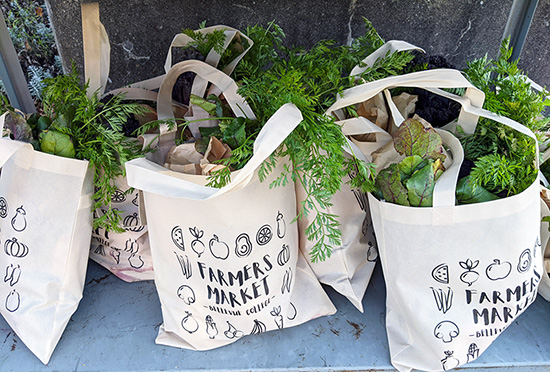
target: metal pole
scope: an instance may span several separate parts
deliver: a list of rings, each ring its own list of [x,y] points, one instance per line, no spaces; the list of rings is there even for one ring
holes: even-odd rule
[[[538,4],[538,0],[514,0],[510,12],[503,36],[503,40],[510,36],[510,45],[513,49],[511,59],[516,60],[520,57],[524,44]]]
[[[0,18],[0,76],[5,88],[12,106],[26,113],[32,113],[36,112],[34,102],[29,91],[26,80],[24,75],[16,52],[11,40],[3,15]]]

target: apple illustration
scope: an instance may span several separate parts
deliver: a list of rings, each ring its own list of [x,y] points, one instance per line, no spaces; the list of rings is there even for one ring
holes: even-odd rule
[[[511,263],[506,261],[502,262],[498,259],[494,259],[494,262],[488,266],[486,270],[486,274],[489,279],[494,281],[504,279],[510,274],[512,267]]]
[[[212,239],[209,242],[209,248],[213,256],[218,259],[224,260],[228,258],[229,254],[229,246],[224,242],[219,240],[218,236],[214,234]]]

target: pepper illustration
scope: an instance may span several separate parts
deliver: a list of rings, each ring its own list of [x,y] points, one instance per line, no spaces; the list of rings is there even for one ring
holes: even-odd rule
[[[128,238],[125,244],[125,251],[131,253],[129,254],[134,254],[138,252],[139,250],[139,244],[135,239],[129,238]]]
[[[6,267],[6,271],[4,279],[4,283],[9,281],[10,286],[14,286],[18,282],[21,275],[21,272],[20,265],[15,266],[11,263],[10,265]]]
[[[205,319],[206,323],[206,331],[209,336],[210,339],[214,339],[218,333],[218,331],[217,327],[212,318],[210,315],[207,315]]]
[[[203,242],[200,240],[203,236],[205,231],[201,230],[200,230],[196,227],[192,228],[188,228],[191,234],[195,239],[191,242],[191,247],[193,251],[197,254],[199,258],[205,250],[205,246]]]
[[[15,216],[11,219],[11,224],[14,230],[18,232],[22,232],[27,226],[26,216],[26,212],[23,207],[24,206],[22,206],[18,208],[17,207]]]
[[[286,234],[286,222],[285,222],[283,214],[280,212],[278,212],[278,214],[276,218],[277,226],[277,235],[281,240]]]

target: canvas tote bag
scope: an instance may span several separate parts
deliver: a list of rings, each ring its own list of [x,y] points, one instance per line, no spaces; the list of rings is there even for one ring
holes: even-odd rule
[[[371,193],[368,197],[387,289],[386,306],[386,325],[392,364],[400,371],[420,370],[427,371],[449,370],[476,359],[505,328],[514,321],[535,299],[542,271],[539,237],[540,216],[538,179],[526,190],[518,195],[485,203],[455,206],[456,183],[464,152],[457,139],[446,131],[438,130],[452,154],[452,163],[436,183],[433,199],[433,207],[406,207],[377,200]],[[456,96],[433,87],[459,83],[469,84],[458,71],[443,69],[427,71],[385,79],[371,84],[372,94],[395,87],[406,86],[417,86],[456,101],[462,105],[461,117],[448,128],[460,125],[466,133],[473,133],[479,116],[485,117],[504,124],[535,139],[530,130],[511,120],[473,106],[471,100],[477,96],[473,93],[469,98]],[[475,90],[471,85],[466,92]]]
[[[270,184],[281,172],[285,160],[281,160],[264,182],[259,181],[257,173],[260,166],[301,121],[301,114],[294,105],[286,104],[280,108],[264,126],[254,143],[254,155],[243,169],[232,173],[232,182],[220,189],[206,187],[207,177],[173,173],[145,159],[132,160],[126,164],[129,184],[143,191],[149,226],[153,264],[163,270],[155,270],[155,282],[162,306],[163,320],[156,342],[160,344],[199,350],[211,349],[234,342],[243,336],[294,326],[317,317],[334,313],[335,309],[309,267],[305,258],[299,253],[297,225],[290,223],[296,215],[296,205],[293,182],[279,187],[270,188]],[[171,108],[167,98],[176,77],[182,72],[192,71],[217,85],[237,116],[255,117],[244,100],[236,94],[237,86],[227,75],[203,63],[186,61],[175,65],[164,81],[159,93],[159,114],[171,116]]]
[[[130,188],[125,177],[119,177],[114,181],[117,189],[112,197],[114,205],[121,213],[124,232],[119,233],[99,228],[93,230],[90,251],[90,258],[104,267],[121,279],[129,282],[154,279],[152,261],[149,244],[148,231],[142,206],[142,198],[139,192]],[[109,73],[110,59],[110,47],[108,35],[100,20],[98,3],[82,3],[82,15],[85,75],[90,85],[87,93],[92,94],[97,90],[104,91]],[[165,75],[161,76],[108,92],[107,94],[124,94],[126,100],[157,101],[157,91]],[[222,50],[226,50],[235,38],[246,39],[249,47],[236,56],[223,70],[230,74],[252,45],[252,41],[235,29],[220,25],[197,30],[196,32],[207,34],[217,30],[222,30],[226,36]],[[187,46],[193,39],[182,33],[175,36],[168,49],[164,70],[169,71],[172,64],[172,48]],[[163,137],[163,148],[160,155],[155,158],[157,162],[164,163],[163,157],[174,144],[174,135],[170,133]],[[207,86],[204,80],[196,78],[192,87],[194,94],[202,95]],[[219,62],[221,55],[212,49],[205,61],[215,67]],[[104,210],[98,210],[93,217],[98,217]],[[143,145],[148,145],[147,139]],[[157,138],[154,134],[150,138]],[[188,108],[179,108],[186,111]]]
[[[359,311],[363,311],[362,301],[376,263],[378,256],[366,194],[357,189],[352,189],[348,183],[356,174],[352,173],[343,179],[341,190],[335,193],[331,200],[332,204],[328,211],[338,216],[339,227],[342,234],[342,245],[338,247],[333,247],[331,257],[324,261],[314,262],[310,261],[310,265],[321,283],[329,285],[349,300]],[[393,40],[386,43],[363,60],[361,64],[353,69],[350,75],[359,75],[368,67],[373,66],[378,59],[398,51],[422,49],[403,41]],[[300,249],[308,259],[314,243],[306,239],[305,230],[315,217],[315,213],[313,211],[298,221],[300,237]],[[355,156],[366,162],[360,151],[355,151],[347,144],[345,156],[349,158]],[[374,146],[379,147],[391,138],[386,132],[380,130],[381,134],[377,137],[377,141]],[[298,203],[306,198],[305,189],[298,183],[296,189]],[[332,111],[327,111],[327,115],[332,115]]]
[[[540,231],[541,237],[541,254],[543,255],[544,265],[544,271],[541,282],[539,286],[539,293],[545,300],[550,301],[550,239],[549,222],[542,222]],[[548,180],[541,174],[542,184],[540,188],[541,219],[550,216],[550,191],[548,188]],[[542,156],[541,163],[547,162],[550,157],[550,149],[546,149]]]
[[[82,296],[86,272],[91,232],[91,203],[93,191],[93,172],[89,169],[87,161],[66,158],[35,151],[31,145],[4,137],[0,139],[0,242],[2,249],[0,256],[0,268],[4,277],[0,284],[0,312],[9,325],[25,344],[43,363],[47,364],[71,316],[76,309]],[[0,119],[3,128],[5,114]]]

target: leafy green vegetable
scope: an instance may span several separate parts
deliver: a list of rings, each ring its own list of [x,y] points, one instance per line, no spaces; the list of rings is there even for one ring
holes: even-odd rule
[[[461,204],[479,203],[499,199],[499,197],[491,193],[481,186],[474,186],[470,180],[470,176],[461,178],[458,182],[456,192],[457,201]]]
[[[105,213],[96,213],[101,216],[94,220],[94,228],[101,227],[111,231],[122,232],[120,212],[112,206],[112,196],[117,190],[114,179],[125,174],[124,163],[129,160],[142,155],[141,146],[137,140],[127,137],[123,133],[123,127],[131,115],[142,115],[148,110],[139,104],[124,103],[121,96],[114,96],[104,103],[100,102],[97,91],[90,99],[86,95],[86,85],[82,86],[74,65],[73,72],[67,75],[61,75],[54,78],[45,80],[45,87],[42,93],[45,113],[51,120],[50,130],[42,136],[42,143],[45,148],[54,152],[62,150],[62,154],[70,154],[74,151],[76,159],[89,160],[90,167],[95,171],[94,179],[95,189],[93,210],[105,209]],[[66,140],[67,136],[72,142],[74,149],[70,151],[70,146]]]
[[[55,130],[46,130],[41,132],[39,136],[41,149],[44,152],[64,157],[74,158],[76,154],[72,141],[69,135],[59,132]]]
[[[420,121],[413,119],[406,119],[393,135],[394,139],[394,147],[399,154],[407,156],[398,163],[391,164],[386,168],[380,171],[376,177],[375,184],[378,197],[388,202],[405,206],[424,207],[432,207],[435,183],[444,170],[442,162],[446,159],[442,151],[442,140],[438,133],[431,128],[425,128]]]
[[[535,141],[528,137],[510,128],[486,119],[480,118],[475,133],[461,139],[465,152],[465,158],[474,162],[471,181],[472,186],[485,188],[489,192],[503,196],[510,196],[521,192],[534,182],[538,172],[535,166]],[[526,75],[518,67],[519,60],[510,61],[512,51],[507,38],[501,45],[499,59],[490,61],[487,56],[470,62],[465,72],[471,82],[485,93],[485,109],[510,118],[528,127],[541,139],[541,133],[548,128],[550,118],[545,118],[542,114],[546,106],[550,105],[547,91],[537,92],[532,89]]]

